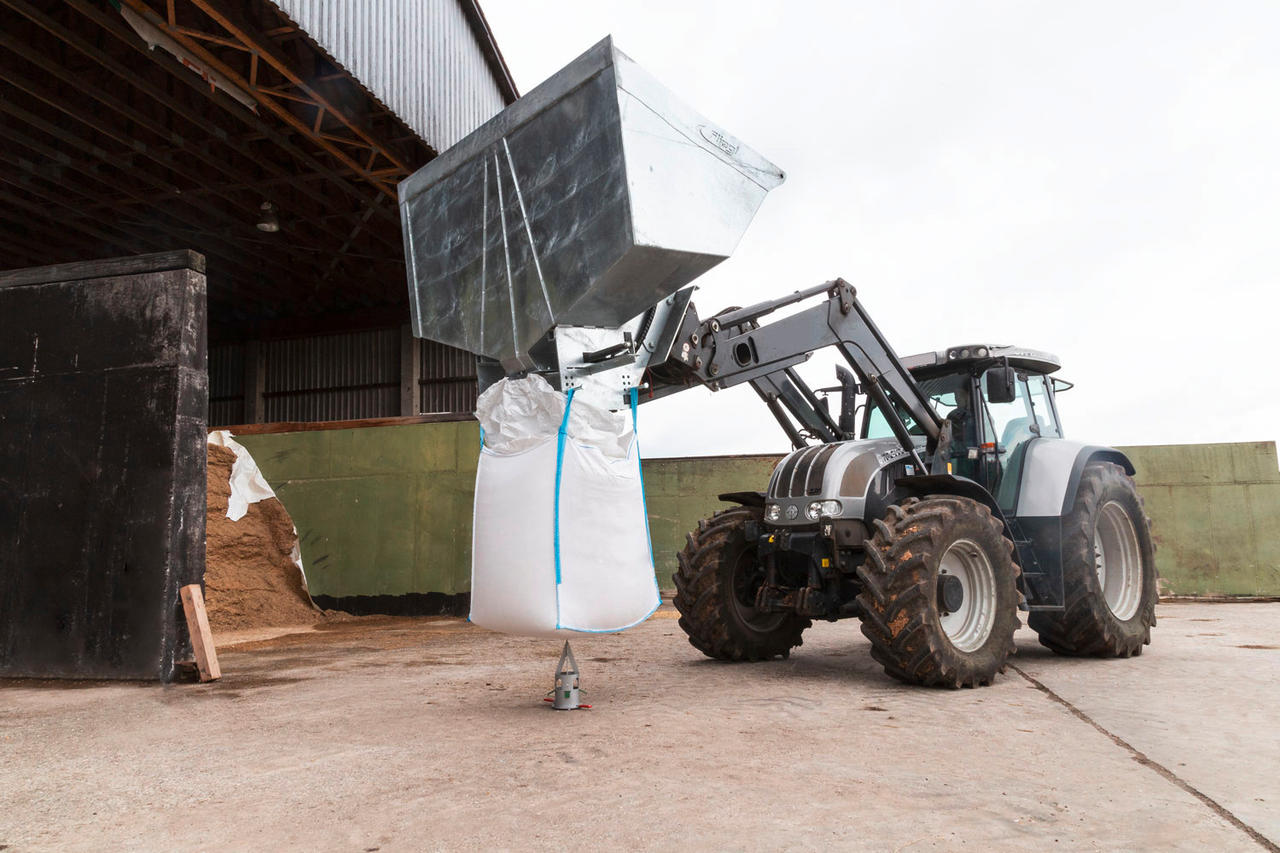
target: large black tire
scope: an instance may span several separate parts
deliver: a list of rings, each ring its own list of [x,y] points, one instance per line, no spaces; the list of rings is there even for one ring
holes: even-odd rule
[[[899,506],[890,506],[883,519],[875,519],[873,538],[866,543],[866,558],[857,571],[863,588],[858,598],[864,635],[871,641],[872,655],[889,675],[907,683],[955,688],[989,685],[1015,649],[1013,637],[1020,624],[1017,614],[1019,595],[1015,581],[1020,570],[1012,559],[1013,545],[987,507],[975,501],[956,496],[936,496],[923,499],[909,498]],[[964,598],[984,603],[978,612],[992,615],[967,617],[949,635],[942,618],[951,616],[939,604],[939,582],[944,556],[950,566],[959,558],[975,568],[965,570],[966,578],[981,576],[982,595],[973,594],[971,579]]]
[[[1073,507],[1063,521],[1062,555],[1065,599],[1063,612],[1035,611],[1028,620],[1043,645],[1057,653],[1070,656],[1127,657],[1141,654],[1144,645],[1150,642],[1150,628],[1156,624],[1155,609],[1158,596],[1153,545],[1144,506],[1132,480],[1120,466],[1107,462],[1092,462],[1084,468]],[[1108,546],[1139,560],[1127,577],[1140,583],[1139,590],[1122,584],[1127,564],[1122,557],[1113,557],[1106,569],[1112,573],[1112,596],[1109,604],[1106,583],[1099,577],[1099,549],[1103,542],[1114,543]],[[1127,549],[1121,542],[1129,533],[1134,537]]]
[[[755,543],[747,540],[744,529],[747,522],[762,520],[761,509],[748,507],[736,507],[719,512],[699,522],[697,530],[688,534],[686,546],[678,555],[678,570],[675,576],[676,595],[673,602],[680,613],[679,624],[695,648],[712,658],[734,661],[757,661],[789,656],[790,650],[802,643],[801,633],[812,624],[810,620],[791,613],[761,613],[755,610],[755,596],[764,578],[763,568],[758,565]]]

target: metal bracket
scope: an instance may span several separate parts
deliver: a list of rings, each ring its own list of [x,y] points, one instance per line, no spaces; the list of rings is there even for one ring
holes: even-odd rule
[[[567,365],[562,368],[563,373],[578,376],[586,376],[635,363],[636,357],[634,353],[628,352],[593,363],[584,365]]]

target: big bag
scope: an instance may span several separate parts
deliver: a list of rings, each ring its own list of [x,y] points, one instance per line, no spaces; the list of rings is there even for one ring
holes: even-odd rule
[[[583,401],[574,402],[574,390],[563,396],[537,375],[523,379],[499,381],[482,395],[476,406],[483,433],[474,503],[470,622],[499,632],[535,636],[557,636],[581,632],[617,632],[641,623],[660,605],[651,547],[636,436],[636,392],[632,388],[630,419]]]

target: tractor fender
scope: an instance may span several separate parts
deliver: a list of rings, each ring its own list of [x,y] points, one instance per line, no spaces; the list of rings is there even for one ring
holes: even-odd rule
[[[895,493],[900,495],[904,492],[922,498],[944,494],[969,498],[985,505],[1002,526],[1006,537],[1014,544],[1013,559],[1020,571],[1016,581],[1020,596],[1019,609],[1027,610],[1027,599],[1032,598],[1034,591],[1028,587],[1028,572],[1039,572],[1039,562],[1031,543],[1024,541],[1014,528],[994,497],[984,486],[970,479],[950,474],[903,477],[895,479]]]
[[[981,503],[989,508],[993,516],[1004,526],[1006,534],[1012,540],[1017,540],[1003,512],[995,499],[985,487],[973,480],[952,474],[938,474],[901,477],[894,480],[896,495],[904,491],[909,495],[923,498],[934,495],[945,494],[969,498]]]
[[[1028,442],[1021,472],[1016,517],[1060,517],[1066,515],[1074,504],[1080,480],[1086,465],[1095,461],[1108,461],[1119,465],[1131,476],[1136,470],[1126,455],[1117,450],[1103,446],[1090,445],[1063,439],[1037,438]]]
[[[718,499],[724,502],[734,503],[747,507],[751,507],[762,508],[765,504],[765,493],[752,491],[744,491],[742,492],[736,492],[722,493],[718,495]]]

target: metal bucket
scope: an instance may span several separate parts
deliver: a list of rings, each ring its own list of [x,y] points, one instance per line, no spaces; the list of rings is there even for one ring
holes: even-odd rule
[[[500,360],[508,372],[539,366],[528,350],[556,325],[619,327],[731,255],[767,192],[783,181],[781,170],[693,111],[605,39],[398,186],[415,334]]]

